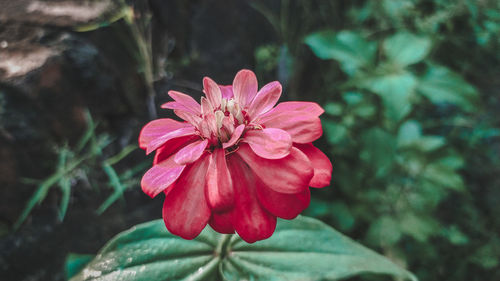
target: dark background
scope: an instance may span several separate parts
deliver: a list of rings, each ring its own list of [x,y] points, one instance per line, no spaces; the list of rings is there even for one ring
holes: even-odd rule
[[[331,157],[334,167],[332,186],[313,192],[313,200],[306,214],[318,218],[412,271],[422,280],[500,280],[500,183],[499,179],[500,119],[498,92],[500,88],[500,4],[496,1],[406,0],[360,1],[186,1],[176,0],[112,1],[0,0],[0,275],[2,280],[65,280],[64,264],[69,253],[94,254],[114,235],[138,223],[161,217],[162,198],[149,199],[139,188],[140,178],[152,159],[135,147],[140,128],[153,118],[173,116],[169,111],[159,109],[159,105],[169,100],[167,90],[176,89],[200,98],[202,77],[209,76],[220,84],[230,84],[237,71],[243,68],[255,70],[261,85],[278,79],[284,86],[283,100],[305,100],[318,102],[327,110],[323,117],[324,135],[316,144]],[[402,69],[393,69],[387,53],[388,38],[404,31],[426,39],[431,44],[426,57]],[[321,48],[333,48],[334,40],[319,44],[310,34],[324,30],[336,35],[340,31],[354,32],[364,39],[327,58],[321,56]],[[387,114],[390,102],[385,93],[397,93],[406,86],[399,79],[402,72],[418,77],[407,103],[412,110],[397,118]],[[372,64],[353,74],[346,70],[353,59],[348,54],[358,52],[354,59],[363,56],[365,42],[372,42],[376,49]],[[439,96],[435,99],[419,91],[435,65],[450,70],[430,89]],[[422,131],[408,144],[401,144],[414,128]],[[403,49],[414,50],[415,45],[403,45]],[[51,13],[62,6],[65,13]],[[33,209],[25,211],[31,199]]]

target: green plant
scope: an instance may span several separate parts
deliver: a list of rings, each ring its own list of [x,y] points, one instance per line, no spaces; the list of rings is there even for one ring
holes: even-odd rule
[[[51,189],[57,186],[61,193],[61,198],[58,216],[61,221],[64,219],[70,202],[71,191],[78,180],[89,181],[88,173],[94,173],[98,169],[105,173],[108,179],[108,186],[114,190],[97,210],[98,215],[102,213],[112,204],[123,196],[123,192],[128,188],[137,184],[137,180],[133,177],[142,172],[149,163],[145,162],[129,169],[120,174],[112,167],[132,152],[137,149],[137,145],[130,145],[124,148],[117,154],[109,158],[103,160],[103,149],[107,147],[112,141],[106,134],[96,135],[96,126],[88,110],[86,116],[88,127],[74,148],[70,148],[67,144],[57,149],[58,160],[54,173],[43,180],[23,179],[24,183],[29,184],[36,184],[37,188],[28,201],[25,207],[14,225],[14,229],[18,229],[32,211],[35,206],[42,203]]]

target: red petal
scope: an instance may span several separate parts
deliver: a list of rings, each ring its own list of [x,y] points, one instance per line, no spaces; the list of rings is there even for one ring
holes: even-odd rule
[[[230,220],[231,216],[230,212],[226,213],[220,213],[212,212],[212,215],[209,222],[210,226],[216,231],[220,233],[229,234],[233,234],[234,232],[234,228]]]
[[[181,165],[185,165],[193,162],[199,159],[202,154],[207,146],[208,142],[209,141],[205,139],[204,141],[200,140],[187,145],[181,149],[177,152],[174,159],[177,164]]]
[[[268,187],[263,184],[260,184],[257,189],[257,193],[259,201],[270,213],[284,219],[293,219],[309,206],[310,200],[310,193],[309,188],[300,193],[294,194],[286,194],[277,192]]]
[[[294,114],[294,112],[278,112],[274,114],[261,119],[259,122],[268,128],[278,128],[284,130],[288,132],[292,138],[292,141],[298,143],[308,143],[312,142],[317,139],[322,135],[322,131],[321,122],[319,118],[313,115],[309,114]]]
[[[255,75],[252,71],[243,69],[239,71],[236,75],[233,81],[233,90],[234,96],[236,101],[240,104],[241,108],[246,108],[248,104],[252,102],[257,92],[258,86],[257,79]]]
[[[194,141],[199,139],[199,136],[193,135],[188,135],[190,136],[186,136],[172,139],[168,141],[163,145],[156,150],[156,153],[154,158],[153,165],[155,165],[163,161],[176,152],[182,147],[191,143]]]
[[[236,154],[231,154],[228,158],[228,164],[235,190],[235,204],[234,208],[231,212],[231,222],[237,232],[244,241],[251,243],[268,238],[273,234],[276,226],[276,217],[269,213],[259,204],[256,193],[256,177],[252,171],[244,161]]]
[[[177,121],[170,119],[166,118],[164,119],[158,119],[150,122],[144,126],[140,133],[139,138],[139,145],[142,149],[146,149],[146,153],[148,154],[161,146],[171,139],[195,134],[195,128],[191,125],[187,123]]]
[[[222,96],[221,91],[219,87],[213,80],[208,77],[204,77],[203,80],[204,91],[208,99],[214,108],[216,108],[221,105],[221,100]]]
[[[237,127],[236,128],[231,136],[231,138],[225,143],[223,143],[223,148],[225,149],[234,145],[239,139],[243,132],[245,128],[245,126],[246,125],[242,124]]]
[[[296,144],[295,146],[303,152],[308,157],[312,164],[314,169],[314,175],[309,184],[311,187],[315,187],[319,188],[329,186],[331,181],[332,173],[332,164],[328,157],[320,150],[311,144]]]
[[[288,101],[290,102],[284,102],[280,103],[273,109],[267,113],[265,113],[263,117],[268,116],[275,114],[279,114],[281,112],[286,112],[294,114],[306,114],[318,117],[325,111],[317,103],[311,102]]]
[[[314,174],[312,165],[306,155],[296,148],[292,147],[289,155],[281,159],[265,159],[258,156],[251,150],[249,146],[245,144],[241,144],[237,153],[251,168],[255,173],[267,186],[280,193],[295,194],[303,191],[309,187],[309,183]]]
[[[208,166],[209,158],[206,153],[196,162],[188,167],[181,177],[178,179],[170,191],[166,196],[163,208],[163,217],[166,227],[172,234],[177,235],[185,239],[193,239],[201,232],[206,225],[211,215],[209,207],[206,201],[204,190],[205,173]]]
[[[227,166],[224,149],[215,149],[210,158],[210,162],[206,176],[205,189],[207,201],[212,210],[220,212],[228,210],[233,206],[234,194],[231,177]]]
[[[285,131],[280,129],[272,128],[268,128],[261,130],[253,130],[247,131],[243,140],[243,141],[248,143],[254,152],[261,157],[269,159],[279,159],[284,157],[288,155],[292,146],[292,141],[290,135]]]
[[[228,100],[234,97],[233,90],[233,89],[232,85],[228,85],[224,86],[223,85],[219,85],[219,87],[221,91],[222,97]]]
[[[183,109],[196,115],[200,115],[200,104],[194,100],[191,96],[175,91],[169,91],[168,94],[170,97],[176,101],[176,103],[170,102],[166,103],[161,106],[162,108],[177,109]],[[179,108],[179,107],[183,107],[184,108]]]
[[[251,120],[255,119],[258,116],[272,109],[279,99],[281,95],[282,89],[282,85],[277,81],[269,83],[263,87],[261,89],[256,95],[248,110],[248,114]]]
[[[174,157],[172,156],[167,159],[149,169],[144,175],[141,181],[141,187],[144,193],[145,193],[151,197],[155,197],[155,196],[163,191],[178,179],[185,167],[185,165],[179,165],[174,161]]]

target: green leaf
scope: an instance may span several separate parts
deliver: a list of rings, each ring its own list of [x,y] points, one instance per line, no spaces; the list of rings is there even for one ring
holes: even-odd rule
[[[376,169],[377,176],[381,176],[387,173],[393,164],[395,160],[396,150],[395,151],[396,142],[393,136],[387,132],[379,128],[373,128],[364,133],[362,139],[363,148],[360,154],[361,159],[362,159],[372,167]]]
[[[65,272],[66,280],[68,280],[74,276],[86,266],[94,257],[93,255],[77,254],[71,253],[66,257],[65,266]]]
[[[443,164],[437,163],[432,163],[426,167],[422,174],[423,178],[437,185],[457,191],[461,191],[465,189],[465,186],[462,177],[456,172],[454,168]]]
[[[399,129],[397,138],[398,146],[399,147],[410,145],[416,141],[421,138],[422,132],[421,126],[420,125],[417,121],[413,120],[410,120],[404,123],[403,123]]]
[[[348,91],[348,92],[343,93],[342,97],[346,102],[349,105],[356,105],[360,103],[364,100],[363,98],[363,94],[359,92]]]
[[[146,280],[150,281],[159,280],[285,280],[339,280],[364,274],[374,274],[387,275],[412,280],[417,280],[412,274],[396,265],[384,257],[364,247],[317,220],[304,217],[299,217],[291,221],[279,220],[274,235],[270,238],[250,245],[237,236],[222,235],[214,232],[209,226],[195,240],[185,240],[168,233],[162,219],[139,225],[117,236],[106,245],[99,253],[72,281],[91,280]]]
[[[471,258],[472,262],[486,269],[492,269],[496,267],[500,264],[500,254],[499,256],[500,249],[499,244],[497,240],[493,240],[478,249],[472,254]]]
[[[417,280],[413,275],[397,266],[384,257],[364,247],[317,220],[305,217],[300,217],[290,221],[279,220],[275,234],[269,239],[252,244],[248,244],[238,238],[232,240],[229,246],[231,253],[221,267],[225,280],[340,280],[365,273],[391,275],[412,280]]]
[[[385,113],[388,118],[397,122],[405,117],[410,111],[412,107],[410,100],[417,84],[417,79],[410,73],[404,72],[402,73],[396,73],[373,77],[366,77],[359,80],[359,86],[369,90],[380,96],[384,105]]]
[[[404,67],[405,66],[413,64],[419,62],[425,58],[429,52],[431,48],[431,40],[426,37],[417,36],[406,32],[399,32],[384,41],[383,45],[383,49],[388,58],[394,63]]]
[[[347,74],[352,75],[358,69],[373,64],[376,48],[376,43],[367,41],[358,33],[350,31],[342,31],[338,33],[331,31],[321,31],[310,34],[305,38],[305,42],[311,49],[316,56],[322,59],[333,59],[338,60],[341,64],[342,68]]]
[[[326,137],[328,142],[332,144],[338,144],[340,143],[347,138],[348,131],[346,127],[333,121],[325,119],[322,120],[323,127],[325,131]]]
[[[464,245],[468,243],[469,242],[469,238],[461,231],[457,225],[452,225],[452,226],[445,228],[442,229],[440,234],[444,237],[448,239],[452,244],[457,245]]]
[[[471,111],[475,109],[475,105],[477,102],[478,94],[475,88],[464,80],[463,78],[445,67],[433,65],[435,66],[430,66],[427,72],[420,80],[418,84],[417,91],[429,99],[433,103],[437,104],[446,103],[450,103],[460,107],[461,108],[466,111]]]
[[[324,109],[326,113],[334,116],[338,116],[342,114],[343,110],[343,108],[342,104],[332,102],[328,102],[324,107]]]
[[[367,238],[373,245],[388,246],[396,244],[400,239],[402,234],[398,224],[392,217],[388,216],[382,216],[376,220],[371,224],[367,234]]]
[[[435,233],[438,227],[437,221],[430,218],[422,217],[411,213],[407,213],[409,214],[404,215],[400,223],[401,230],[405,233],[411,236],[417,240],[421,242],[425,242],[429,237]]]
[[[94,280],[120,280],[124,281],[139,280],[214,280],[220,258],[214,254],[214,250],[222,237],[209,228],[205,229],[196,240],[186,240],[168,233],[162,220],[157,220],[136,226],[118,235],[105,245],[95,258],[77,275],[71,281]]]

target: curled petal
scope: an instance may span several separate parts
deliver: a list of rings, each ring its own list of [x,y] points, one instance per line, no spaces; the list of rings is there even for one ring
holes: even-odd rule
[[[210,217],[211,213],[210,209],[206,201],[204,190],[205,175],[208,164],[209,157],[206,153],[197,161],[188,167],[181,177],[174,184],[166,195],[163,208],[163,218],[168,231],[185,239],[193,239],[201,232],[206,225]]]
[[[242,108],[246,108],[253,100],[257,92],[258,86],[257,79],[255,75],[252,71],[243,69],[239,71],[236,75],[233,82],[233,91],[235,99],[240,105]]]
[[[201,112],[203,116],[214,112],[214,108],[208,99],[204,97],[202,97],[201,100]]]
[[[296,194],[286,194],[277,192],[270,188],[269,188],[264,184],[260,184],[257,189],[257,193],[259,201],[268,211],[274,215],[284,219],[293,219],[309,206],[310,200],[310,190],[308,189]]]
[[[247,131],[243,140],[243,141],[248,143],[254,152],[261,157],[268,159],[279,159],[284,157],[288,155],[292,146],[292,141],[290,135],[285,131],[280,129],[272,128],[268,128],[261,130],[253,130]]]
[[[236,128],[231,136],[231,138],[225,143],[223,143],[223,148],[225,149],[234,145],[238,141],[242,134],[245,128],[245,125],[242,124],[237,127]]]
[[[248,112],[248,116],[249,114],[251,120],[255,119],[255,118],[264,113],[268,112],[276,104],[280,97],[282,92],[282,85],[277,81],[269,83],[262,88],[256,95],[250,106]]]
[[[319,118],[313,115],[308,114],[298,115],[294,115],[293,112],[280,112],[279,114],[275,114],[270,117],[265,118],[260,120],[261,124],[268,128],[278,128],[284,130],[289,133],[292,138],[292,141],[296,143],[309,143],[314,141],[321,137],[322,133],[322,127],[321,122]]]
[[[175,91],[169,91],[168,94],[171,98],[175,100],[175,102],[170,102],[166,103],[161,106],[162,108],[175,109],[181,109],[192,113],[193,114],[199,115],[201,113],[200,110],[200,104],[194,100],[191,96]]]
[[[145,193],[151,197],[154,197],[163,191],[178,179],[186,166],[175,163],[173,155],[165,160],[154,166],[146,172],[141,181],[141,187],[144,193]]]
[[[216,231],[220,233],[229,234],[233,234],[234,232],[235,231],[230,219],[231,218],[231,214],[230,212],[222,213],[212,212],[212,215],[209,221],[210,226]]]
[[[168,141],[163,145],[156,150],[156,153],[153,161],[153,165],[155,165],[161,162],[169,157],[176,152],[181,148],[199,139],[199,136],[193,135],[190,135],[186,136],[172,139]]]
[[[174,159],[177,164],[182,165],[188,164],[198,160],[204,151],[208,144],[208,140],[204,139],[206,140],[200,140],[187,145],[181,149],[177,152]]]
[[[330,185],[332,174],[332,164],[327,156],[317,148],[310,144],[296,144],[296,147],[302,151],[310,160],[314,169],[314,175],[309,184],[312,187],[321,188]]]
[[[251,168],[255,173],[267,186],[280,193],[293,194],[302,192],[309,187],[309,183],[314,174],[312,165],[306,155],[296,148],[292,147],[288,156],[280,159],[266,159],[259,156],[254,153],[247,144],[241,144],[237,153]]]
[[[211,154],[208,168],[206,176],[205,187],[206,198],[211,209],[218,212],[226,211],[233,206],[234,194],[232,180],[227,166],[224,149],[215,149],[213,153]]]
[[[235,204],[234,208],[231,212],[231,222],[235,229],[242,239],[249,243],[251,243],[268,238],[272,235],[276,226],[276,217],[272,215],[263,208],[258,201],[256,193],[256,176],[244,161],[236,154],[231,154],[228,158],[228,165],[233,181],[235,192]]]
[[[216,108],[221,105],[221,100],[222,96],[221,91],[219,87],[213,80],[208,77],[204,77],[203,80],[204,91],[206,95],[212,106],[212,107]]]
[[[150,122],[144,126],[140,133],[139,138],[139,145],[142,149],[146,149],[146,153],[148,154],[158,148],[171,139],[195,134],[195,128],[190,124],[177,121],[170,119],[167,118],[163,119],[158,119]]]

